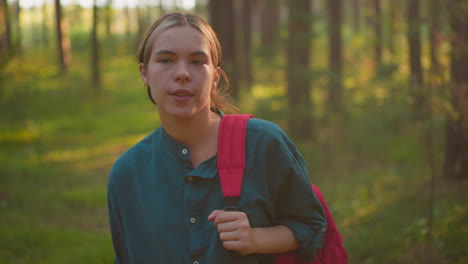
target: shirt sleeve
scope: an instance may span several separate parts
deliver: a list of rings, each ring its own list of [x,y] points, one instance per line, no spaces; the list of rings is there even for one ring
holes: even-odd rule
[[[118,173],[122,171],[117,170],[117,164],[115,164],[110,174],[109,178],[107,195],[108,201],[108,211],[110,228],[112,240],[113,245],[115,254],[115,264],[121,264],[130,263],[128,249],[121,215],[120,211],[119,200],[117,194],[116,186],[114,186]]]
[[[303,257],[305,261],[313,261],[317,252],[322,246],[324,236],[326,232],[327,225],[322,206],[313,191],[308,177],[306,164],[302,156],[299,151],[288,137],[281,130],[281,137],[274,145],[275,150],[269,153],[274,153],[272,159],[276,172],[276,179],[279,183],[276,210],[275,224],[288,226],[292,231],[300,246],[297,253]]]

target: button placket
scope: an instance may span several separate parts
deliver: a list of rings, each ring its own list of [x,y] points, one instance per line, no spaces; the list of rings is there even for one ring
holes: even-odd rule
[[[192,263],[204,263],[203,256],[207,247],[207,244],[204,232],[204,219],[201,211],[203,207],[202,200],[206,191],[200,184],[201,180],[196,171],[194,172],[196,176],[188,174],[185,175],[184,194],[186,215],[185,222],[187,226],[189,242],[189,253],[192,258]],[[191,154],[188,151],[186,158]],[[182,149],[180,149],[178,153],[181,153]]]

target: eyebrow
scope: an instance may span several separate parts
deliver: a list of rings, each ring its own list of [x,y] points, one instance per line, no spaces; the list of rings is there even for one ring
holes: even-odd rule
[[[202,51],[198,51],[194,52],[190,55],[202,55],[208,57],[208,54],[206,52]]]
[[[157,55],[166,54],[175,55],[175,52],[173,52],[169,50],[161,50],[159,51],[158,51],[154,54]]]
[[[172,51],[168,50],[160,50],[155,53],[155,55],[160,55],[164,54],[171,55],[176,55],[176,53]],[[208,54],[206,52],[202,51],[194,51],[196,52],[192,52],[190,55],[194,56],[199,55],[207,56],[208,58]]]

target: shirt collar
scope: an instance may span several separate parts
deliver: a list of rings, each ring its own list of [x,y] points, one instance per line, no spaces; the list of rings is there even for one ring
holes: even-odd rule
[[[159,128],[161,136],[161,143],[163,147],[171,153],[187,163],[191,167],[190,158],[190,152],[189,148],[173,139],[164,129],[162,126]],[[209,179],[214,178],[217,174],[217,153],[213,156],[205,161],[199,166],[195,169],[190,172],[189,175],[202,178]],[[226,114],[219,109],[216,113],[222,117]]]
[[[189,167],[191,167],[190,158],[190,150],[184,145],[176,141],[161,127],[160,127],[161,143],[164,149],[181,160]],[[189,175],[197,177],[206,179],[210,179],[214,178],[217,174],[217,153],[213,156],[201,164],[196,169],[192,169],[188,174]]]
[[[214,155],[214,156],[205,161],[201,164],[195,169],[189,173],[189,175],[201,178],[208,179],[214,179],[218,172],[217,167],[217,155]]]
[[[161,135],[161,142],[164,148],[165,148],[171,153],[172,153],[182,160],[190,161],[190,151],[185,145],[181,144],[173,139],[163,128],[164,127],[160,127]]]

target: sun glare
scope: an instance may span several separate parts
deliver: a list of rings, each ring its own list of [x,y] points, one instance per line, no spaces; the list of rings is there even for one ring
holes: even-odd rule
[[[147,4],[151,1],[131,0],[111,0],[113,8],[134,7],[140,4]],[[161,0],[162,4],[169,7],[174,6],[176,1],[179,6],[185,9],[193,9],[195,5],[195,0],[181,0],[177,1],[167,0]],[[20,6],[23,8],[31,8],[41,6],[45,3],[49,4],[53,4],[55,2],[52,0],[15,0],[20,2]],[[72,4],[77,4],[82,6],[86,8],[92,7],[94,0],[61,0],[62,5],[66,6]],[[96,0],[99,6],[103,6],[106,4],[107,0]],[[9,0],[10,4],[16,1],[14,0]],[[154,1],[154,3],[159,4],[160,1]]]

